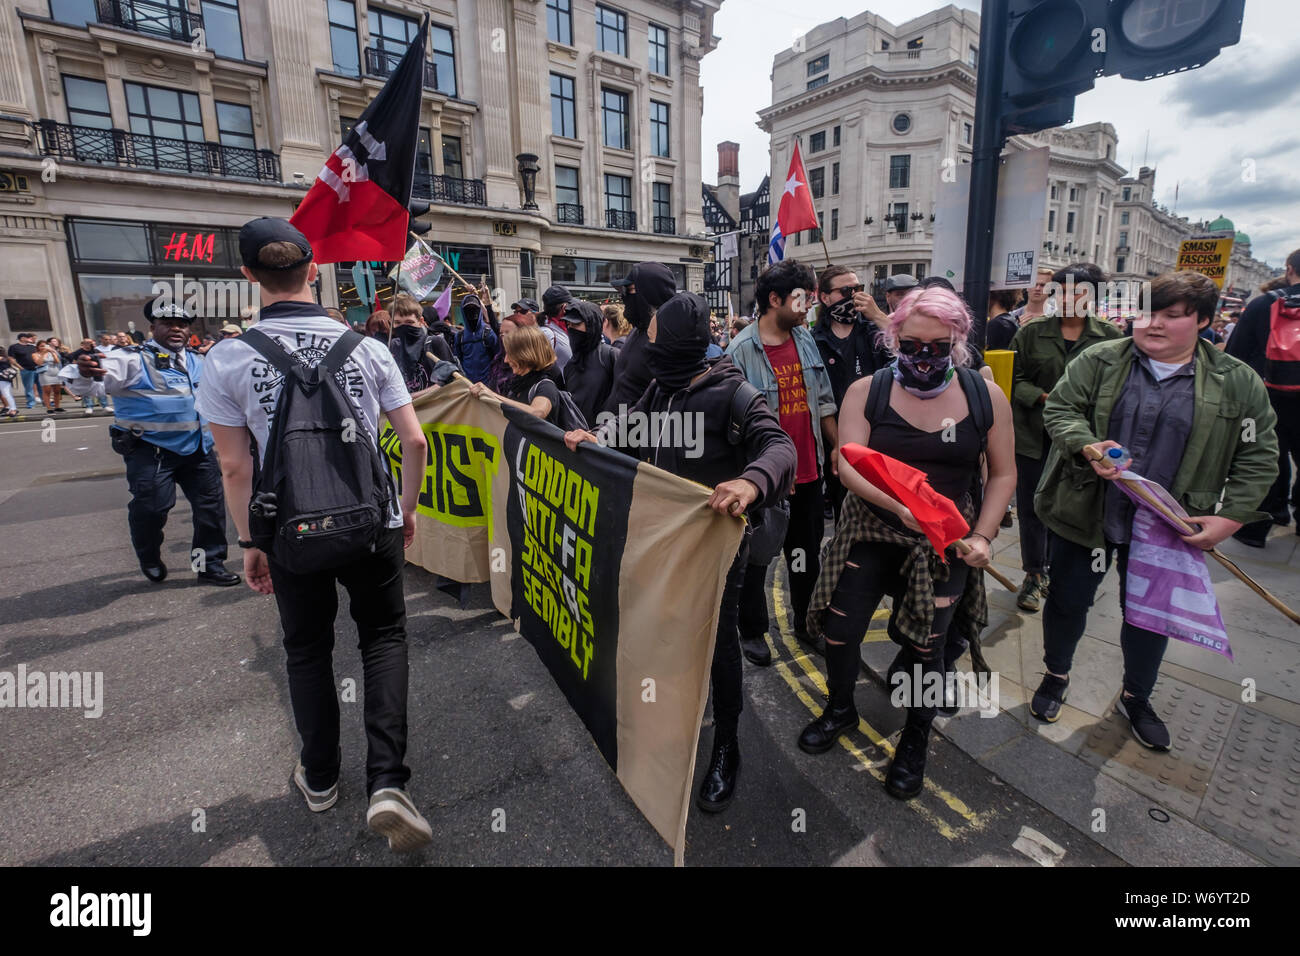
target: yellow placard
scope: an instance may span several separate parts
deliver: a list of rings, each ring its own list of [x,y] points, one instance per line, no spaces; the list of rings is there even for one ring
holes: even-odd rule
[[[991,350],[984,353],[985,364],[989,366],[993,374],[994,380],[1010,401],[1013,377],[1013,368],[1014,352],[1009,350]]]
[[[1228,238],[1205,238],[1184,240],[1180,245],[1176,269],[1200,272],[1213,280],[1221,290],[1223,287],[1234,239]]]

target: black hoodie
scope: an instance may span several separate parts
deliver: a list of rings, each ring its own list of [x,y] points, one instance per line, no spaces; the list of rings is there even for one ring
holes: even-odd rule
[[[625,316],[635,326],[618,352],[614,373],[614,386],[606,405],[607,410],[617,413],[621,404],[631,405],[639,399],[653,377],[648,367],[646,352],[646,329],[653,313],[676,294],[675,277],[665,264],[644,262],[634,266],[624,281],[635,285],[636,293],[625,294]],[[639,312],[646,317],[640,321],[636,318]]]
[[[680,391],[669,393],[652,382],[624,419],[606,412],[601,417],[606,444],[679,476],[713,488],[721,482],[743,477],[758,487],[759,497],[750,507],[750,511],[774,505],[787,496],[793,486],[797,462],[796,448],[760,394],[753,400],[744,417],[740,443],[733,445],[729,438],[732,400],[737,388],[747,380],[727,356],[712,360],[710,369],[700,379]],[[657,448],[651,437],[653,419],[646,423],[643,414],[668,412],[684,413],[682,435],[691,441],[675,440],[671,433],[667,444]],[[643,423],[641,437],[633,431],[639,418]]]
[[[574,301],[567,307],[566,316],[576,311],[580,314],[585,324],[585,331],[579,332],[570,327],[567,334],[574,354],[564,369],[564,379],[572,396],[588,423],[594,423],[597,415],[603,408],[612,388],[616,352],[602,341],[601,325],[603,318],[601,311],[594,304],[582,301]]]

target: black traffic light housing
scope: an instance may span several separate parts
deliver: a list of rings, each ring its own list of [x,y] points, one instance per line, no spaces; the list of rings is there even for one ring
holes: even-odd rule
[[[420,221],[419,217],[427,214],[430,209],[430,204],[425,202],[409,202],[408,207],[408,231],[406,245],[408,250],[415,241],[412,233],[418,236],[423,236],[433,228],[430,223]]]
[[[1223,47],[1239,43],[1245,0],[1113,0],[1110,7],[1105,75],[1119,75],[1127,79],[1144,80],[1201,66],[1215,58]]]

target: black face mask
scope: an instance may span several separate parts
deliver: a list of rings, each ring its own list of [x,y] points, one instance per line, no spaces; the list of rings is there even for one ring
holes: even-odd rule
[[[709,344],[707,303],[697,296],[678,294],[658,311],[656,341],[649,344],[646,351],[647,365],[660,387],[670,392],[677,392],[687,387],[693,379],[710,368],[704,354]]]
[[[624,295],[624,314],[633,327],[643,332],[647,329],[653,315],[653,311],[647,301],[640,295],[636,293]]]
[[[842,300],[829,307],[828,312],[832,319],[837,322],[844,324],[852,324],[857,321],[857,312],[851,297]]]
[[[686,388],[694,377],[705,371],[708,367],[704,357],[704,346],[692,343],[675,343],[671,345],[663,345],[651,342],[646,351],[647,364],[652,375],[662,388],[670,392],[676,392]]]

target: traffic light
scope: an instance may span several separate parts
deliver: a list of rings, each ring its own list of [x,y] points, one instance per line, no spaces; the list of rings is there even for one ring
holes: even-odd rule
[[[1032,132],[1071,121],[1074,96],[1092,89],[1097,77],[1111,75],[1142,80],[1201,66],[1216,57],[1222,48],[1239,42],[1244,0],[1007,0],[999,117],[1003,135]],[[997,15],[999,4],[985,2],[985,15]]]
[[[432,224],[420,221],[419,217],[429,213],[430,204],[423,202],[410,202],[408,206],[408,232],[406,246],[408,250],[415,241],[412,233],[419,237],[431,231]]]

